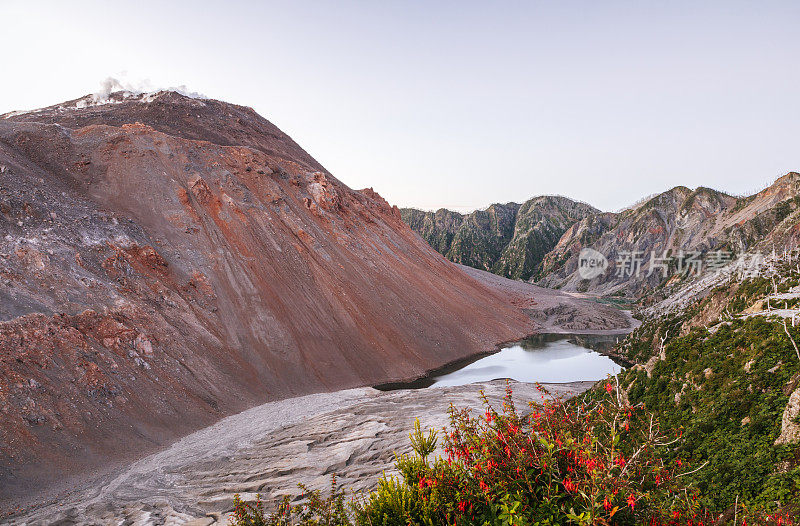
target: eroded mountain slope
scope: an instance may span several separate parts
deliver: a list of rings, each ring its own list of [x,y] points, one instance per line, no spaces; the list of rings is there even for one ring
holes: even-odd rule
[[[748,251],[770,252],[773,248],[779,249],[795,247],[798,240],[798,209],[800,190],[800,174],[791,172],[775,181],[773,185],[752,196],[737,198],[715,190],[701,187],[694,190],[678,186],[618,214],[600,214],[584,218],[569,229],[542,262],[539,284],[560,289],[636,295],[659,285],[676,276],[679,254],[699,253],[706,266],[700,266],[701,273],[708,269],[708,252],[723,251],[731,259]],[[588,280],[578,273],[578,257],[582,248],[596,249],[609,260],[607,272]],[[638,273],[631,263],[631,254],[638,254]],[[668,270],[662,270],[661,264],[670,265]],[[627,265],[621,275],[620,265]]]
[[[371,190],[353,191],[334,178],[284,134],[249,108],[162,92],[138,98],[116,95],[99,106],[89,97],[34,112],[0,118],[0,472],[1,500],[15,503],[57,481],[132,458],[256,403],[302,394],[408,378],[445,363],[533,332],[538,324],[530,313],[536,299],[504,290],[474,278],[436,253],[403,223],[398,212]]]

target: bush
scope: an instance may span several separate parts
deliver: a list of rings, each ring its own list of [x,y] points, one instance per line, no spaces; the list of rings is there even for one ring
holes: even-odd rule
[[[476,524],[509,525],[666,523],[675,518],[708,521],[707,514],[697,506],[697,495],[678,484],[680,464],[664,465],[657,454],[667,441],[661,434],[655,419],[640,407],[627,407],[610,382],[603,396],[589,397],[579,403],[567,404],[560,400],[544,400],[526,415],[521,415],[515,407],[509,389],[499,412],[485,402],[485,413],[476,419],[468,411],[451,408],[451,426],[445,437],[445,457],[428,463],[422,454],[401,457],[396,461],[404,484],[383,485],[378,491],[380,498],[371,497],[357,513],[359,524],[393,524],[394,509],[385,509],[380,505],[389,499],[391,492],[407,492],[410,487],[423,505],[400,520],[402,524]]]
[[[666,448],[681,439],[661,432],[657,419],[640,405],[630,408],[622,390],[609,381],[601,388],[570,402],[549,398],[542,388],[542,400],[523,415],[515,408],[510,387],[498,411],[484,398],[485,412],[476,418],[467,410],[450,409],[450,425],[444,434],[444,456],[428,461],[438,442],[434,431],[424,434],[417,423],[410,437],[415,454],[397,457],[396,464],[401,477],[380,479],[377,490],[350,505],[350,516],[345,512],[344,497],[334,486],[328,500],[313,492],[307,504],[293,508],[285,501],[278,513],[257,523],[251,512],[260,507],[237,502],[235,525],[338,525],[379,526],[442,525],[469,526],[473,525],[512,526],[571,524],[628,525],[698,525],[714,523],[710,512],[702,507],[698,491],[681,483],[684,476],[702,467],[689,469],[679,460],[664,462]],[[785,517],[774,516],[762,523],[791,524]],[[737,510],[740,519],[744,510]]]
[[[323,498],[320,491],[310,491],[303,485],[299,485],[302,491],[301,498],[305,500],[304,504],[292,505],[289,497],[285,497],[273,514],[266,516],[260,494],[254,503],[243,502],[238,494],[234,496],[234,511],[230,523],[235,526],[288,526],[292,525],[309,526],[351,526],[345,502],[345,493],[337,487],[335,475],[331,481],[331,489],[328,497]]]
[[[800,448],[797,444],[777,446],[773,443],[781,431],[781,418],[790,394],[782,390],[800,370],[795,352],[781,322],[759,317],[746,319],[735,319],[720,327],[712,334],[703,329],[694,329],[674,338],[666,345],[665,360],[658,363],[649,379],[644,371],[628,370],[619,377],[633,404],[642,403],[658,414],[663,426],[683,430],[685,438],[664,453],[665,462],[678,457],[697,466],[708,461],[709,467],[687,476],[685,481],[701,490],[704,506],[723,511],[737,503],[772,511],[789,507],[800,510]],[[708,367],[714,372],[708,379],[704,373]],[[797,329],[789,327],[789,331],[798,339]]]

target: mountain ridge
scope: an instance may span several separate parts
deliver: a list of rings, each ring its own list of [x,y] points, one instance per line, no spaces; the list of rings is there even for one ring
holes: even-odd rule
[[[481,353],[542,328],[531,312],[539,307],[535,291],[506,290],[445,260],[402,223],[399,211],[370,189],[354,191],[331,175],[283,132],[248,108],[165,92],[134,96],[111,94],[105,104],[88,104],[89,98],[0,118],[0,373],[0,485],[4,499],[26,499],[76,475],[96,472],[111,462],[129,461],[226,416],[267,400],[410,378],[464,356]],[[549,301],[569,303],[578,313],[587,306],[568,297],[548,295]],[[627,328],[625,318],[610,311],[610,321]]]
[[[662,283],[664,276],[648,275],[654,253],[660,257],[666,252],[671,258],[682,252],[697,252],[724,251],[733,257],[749,250],[765,250],[781,231],[780,245],[796,246],[798,218],[796,214],[800,192],[800,174],[789,172],[761,191],[751,196],[735,197],[720,191],[701,186],[693,190],[678,185],[622,212],[582,220],[566,233],[542,262],[538,283],[544,286],[606,294],[621,292],[635,296]],[[577,273],[579,252],[584,248],[591,248],[603,254],[610,263],[608,272],[586,281]],[[623,280],[617,279],[613,264],[622,253],[642,253],[642,275]],[[589,229],[593,236],[579,239]],[[590,229],[589,222],[594,222],[595,228]]]
[[[737,196],[705,186],[693,188],[679,185],[650,196],[618,212],[602,212],[588,205],[558,196],[545,196],[533,198],[522,205],[516,203],[496,204],[470,214],[461,214],[444,209],[428,212],[407,208],[401,209],[403,220],[435,249],[450,260],[514,279],[528,280],[546,287],[603,295],[620,294],[635,297],[660,285],[663,280],[649,272],[654,253],[661,257],[666,251],[669,260],[683,252],[723,251],[738,254],[750,249],[765,249],[770,243],[791,248],[800,238],[800,223],[794,213],[800,203],[800,175],[789,171],[761,191],[749,196]],[[583,248],[595,249],[609,261],[607,272],[587,280],[578,274],[578,256]],[[636,275],[624,280],[617,279],[615,265],[625,253],[642,254],[641,268],[646,275]],[[525,224],[523,209],[527,204],[528,210],[539,208],[540,217],[559,222],[556,228],[537,228],[522,234],[518,224]],[[562,213],[571,205],[577,207],[578,213]],[[557,207],[541,201],[561,199]]]
[[[406,223],[438,251],[454,262],[485,270],[514,279],[528,279],[541,260],[567,228],[577,219],[598,211],[589,205],[561,196],[548,195],[534,197],[521,204],[511,202],[503,204],[495,203],[486,208],[466,214],[440,209],[435,212],[426,212],[411,208],[401,208],[401,215]]]

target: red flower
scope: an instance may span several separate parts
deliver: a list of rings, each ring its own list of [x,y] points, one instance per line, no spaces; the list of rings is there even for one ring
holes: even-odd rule
[[[610,392],[614,389],[613,388],[610,382],[605,384],[605,389],[607,392],[608,393],[612,393]]]
[[[431,486],[431,488],[434,484],[434,480],[425,478],[426,477],[420,477],[419,482],[419,488],[422,489],[426,487]]]
[[[627,503],[633,511],[633,508],[634,510],[636,500],[633,494],[631,494],[628,496]]]

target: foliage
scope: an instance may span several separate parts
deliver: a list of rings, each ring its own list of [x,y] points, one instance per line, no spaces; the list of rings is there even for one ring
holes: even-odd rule
[[[709,462],[709,467],[686,477],[705,494],[704,505],[723,510],[736,502],[768,509],[777,501],[785,505],[800,505],[800,450],[795,446],[777,446],[773,444],[781,430],[781,416],[790,394],[783,391],[800,369],[800,365],[781,323],[759,317],[736,319],[722,325],[711,335],[705,328],[695,328],[686,335],[672,340],[666,347],[666,360],[656,363],[650,378],[642,369],[625,373],[622,381],[633,403],[641,403],[657,413],[664,425],[683,430],[685,438],[665,453],[667,461],[682,457],[694,466]],[[791,329],[796,339],[800,338],[797,330]],[[775,468],[786,462],[782,471]]]
[[[259,504],[249,505],[237,500],[236,526],[276,525],[320,525],[395,526],[452,524],[456,526],[480,525],[507,526],[574,524],[626,525],[641,524],[711,524],[711,517],[698,490],[683,483],[693,472],[679,460],[667,461],[664,452],[680,440],[662,432],[657,420],[640,405],[632,407],[625,402],[624,392],[609,381],[604,388],[572,402],[546,398],[544,391],[541,404],[532,405],[528,414],[518,412],[509,389],[498,412],[484,397],[485,413],[474,417],[469,411],[450,408],[451,423],[444,436],[445,457],[426,460],[436,447],[436,434],[423,432],[417,422],[410,436],[416,454],[397,457],[396,464],[400,477],[383,477],[375,491],[350,506],[350,517],[344,510],[344,496],[333,487],[327,500],[318,495],[302,506],[291,507],[286,499],[276,514],[266,517]],[[745,516],[745,508],[739,508],[739,517]]]
[[[437,434],[435,430],[430,429],[427,436],[424,433],[421,428],[419,419],[416,419],[413,432],[408,435],[413,449],[417,455],[423,459],[425,459],[436,450],[437,442]]]
[[[764,307],[768,300],[773,308],[796,308],[798,299],[765,299],[770,294],[787,292],[798,284],[800,270],[789,261],[779,261],[761,277],[725,282],[680,312],[646,320],[616,351],[641,364],[658,355],[663,338],[665,351],[663,361],[652,362],[648,373],[640,366],[621,374],[621,381],[632,403],[641,403],[658,414],[663,424],[682,431],[684,438],[666,453],[665,460],[682,458],[695,466],[708,462],[709,466],[685,478],[702,491],[704,505],[720,510],[730,509],[737,502],[751,508],[800,510],[800,446],[774,446],[781,429],[781,418],[789,396],[800,382],[800,363],[780,320],[761,316],[744,316],[760,301]],[[788,329],[796,341],[800,340],[800,332],[792,327]]]
[[[234,526],[349,526],[351,523],[346,504],[344,491],[337,487],[335,475],[331,480],[331,488],[328,497],[323,497],[321,491],[310,491],[303,485],[299,485],[302,492],[300,496],[305,502],[293,506],[289,497],[285,497],[280,503],[274,513],[266,515],[260,494],[254,503],[244,502],[237,493],[234,497],[234,509],[230,524]]]
[[[400,457],[397,463],[403,483],[383,481],[380,498],[369,500],[358,516],[362,524],[380,524],[394,515],[393,508],[383,508],[380,504],[389,501],[393,491],[403,491],[398,495],[421,494],[422,500],[402,524],[543,524],[632,524],[643,521],[666,524],[675,515],[700,520],[705,517],[693,493],[678,483],[678,464],[664,465],[658,454],[666,442],[655,419],[641,409],[626,406],[610,382],[604,396],[574,404],[545,399],[525,416],[516,411],[509,389],[499,412],[486,403],[486,413],[475,418],[466,410],[451,409],[451,426],[445,437],[446,459],[438,459],[429,465],[420,455]]]

